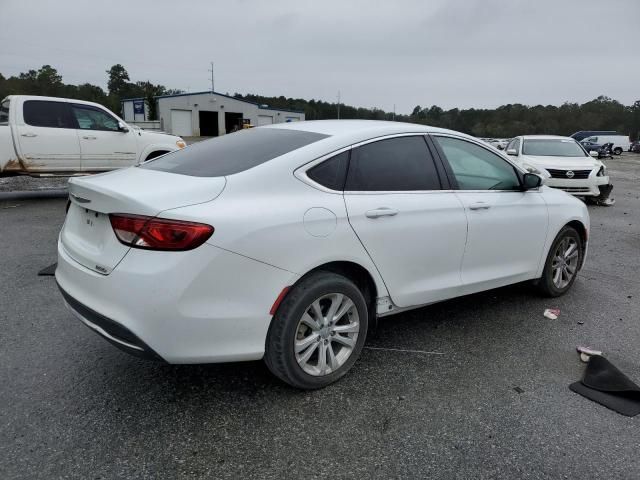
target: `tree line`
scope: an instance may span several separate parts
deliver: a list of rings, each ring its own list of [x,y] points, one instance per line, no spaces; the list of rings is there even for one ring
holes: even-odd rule
[[[311,99],[276,97],[235,93],[233,97],[283,109],[303,111],[307,120],[336,119],[339,111],[341,119],[396,120],[423,124],[452,129],[480,137],[507,138],[522,134],[551,134],[568,135],[579,130],[616,130],[635,139],[640,137],[640,99],[631,105],[625,105],[604,95],[583,104],[566,102],[560,106],[511,104],[492,109],[454,109],[445,110],[436,105],[428,107],[416,106],[410,114],[396,114],[376,108],[365,108]],[[121,100],[125,98],[145,98],[150,111],[150,119],[157,119],[156,104],[153,97],[183,92],[147,80],[132,82],[124,66],[116,64],[106,71],[107,79],[107,92],[102,87],[86,83],[78,85],[65,84],[56,69],[47,64],[36,70],[31,70],[7,78],[0,73],[0,99],[12,94],[42,95],[71,98],[90,101],[101,104],[115,112],[121,113]]]

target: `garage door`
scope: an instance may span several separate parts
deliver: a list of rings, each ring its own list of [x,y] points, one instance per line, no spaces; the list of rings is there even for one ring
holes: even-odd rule
[[[272,116],[260,115],[258,117],[258,126],[267,125],[269,125],[273,123],[273,118]]]
[[[182,136],[193,136],[192,121],[192,112],[189,110],[171,110],[171,133],[175,135]]]

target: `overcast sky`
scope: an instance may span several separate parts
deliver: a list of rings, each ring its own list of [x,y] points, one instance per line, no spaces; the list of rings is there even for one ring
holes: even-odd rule
[[[339,90],[344,104],[392,110],[395,103],[398,113],[409,113],[415,105],[438,105],[444,108],[493,107],[507,103],[560,104],[565,101],[583,102],[604,94],[629,105],[640,98],[640,0],[401,0],[380,2],[372,0],[220,0],[112,0],[105,2],[82,0],[0,0],[0,72],[7,77],[48,63],[57,68],[66,83],[88,82],[106,87],[106,70],[115,63],[124,64],[133,81],[145,80],[188,91],[209,90],[209,61],[215,62],[215,91],[321,99],[335,102]]]

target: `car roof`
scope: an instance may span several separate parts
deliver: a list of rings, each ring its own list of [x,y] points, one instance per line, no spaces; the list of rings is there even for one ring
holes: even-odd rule
[[[520,138],[525,139],[541,139],[556,140],[560,139],[565,140],[576,140],[571,137],[554,135],[522,135],[524,136],[520,136]]]
[[[275,124],[258,128],[272,128],[298,130],[312,132],[326,135],[334,137],[347,136],[359,136],[373,138],[379,136],[407,133],[444,133],[468,138],[477,141],[477,138],[456,131],[425,125],[401,122],[370,120],[316,120],[312,121],[304,121]]]

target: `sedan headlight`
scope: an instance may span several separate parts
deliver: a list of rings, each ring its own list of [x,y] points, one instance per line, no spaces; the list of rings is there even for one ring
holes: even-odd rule
[[[181,149],[186,147],[186,142],[185,142],[182,140],[178,140],[177,142],[176,140],[176,145]]]

